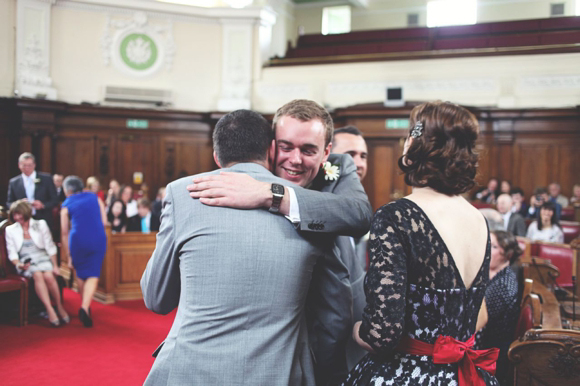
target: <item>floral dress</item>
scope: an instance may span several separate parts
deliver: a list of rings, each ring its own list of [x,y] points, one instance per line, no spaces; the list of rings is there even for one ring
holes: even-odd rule
[[[406,336],[433,345],[440,335],[450,336],[464,343],[474,335],[478,314],[485,292],[489,276],[490,250],[489,234],[484,261],[470,288],[466,288],[447,247],[438,232],[422,209],[410,200],[402,199],[379,208],[373,219],[369,243],[371,261],[365,282],[367,302],[359,334],[363,340],[369,343],[376,353],[366,355],[349,374],[342,385],[422,385],[458,385],[458,364],[434,364],[431,356],[422,356],[402,353],[395,350],[402,336]],[[485,371],[478,369],[486,385],[498,385],[496,379]]]

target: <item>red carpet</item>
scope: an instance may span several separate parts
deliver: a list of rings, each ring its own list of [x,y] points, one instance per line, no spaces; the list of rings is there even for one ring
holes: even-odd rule
[[[78,317],[78,310],[80,306],[80,295],[66,288],[63,293],[65,307],[71,318],[70,324],[57,328],[50,327],[46,319],[30,318],[28,326],[18,328],[13,320],[12,325],[0,324],[0,384],[4,386],[45,385],[106,385],[142,385],[155,359],[151,355],[167,334],[175,316],[175,311],[165,316],[155,314],[145,308],[142,300],[134,301],[121,301],[111,305],[103,305],[94,301],[91,306],[94,325],[91,329],[83,327]]]

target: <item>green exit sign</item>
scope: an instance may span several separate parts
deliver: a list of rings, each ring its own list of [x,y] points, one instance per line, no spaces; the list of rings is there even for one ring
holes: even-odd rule
[[[409,123],[410,123],[409,119],[387,119],[386,122],[386,128],[389,129],[408,129],[409,127]]]
[[[126,127],[128,128],[135,129],[148,129],[149,123],[148,125],[148,120],[136,119],[127,119],[126,123]]]

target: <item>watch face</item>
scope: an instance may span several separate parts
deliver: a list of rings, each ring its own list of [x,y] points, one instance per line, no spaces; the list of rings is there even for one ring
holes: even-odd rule
[[[272,184],[272,188],[271,189],[273,194],[282,195],[284,195],[284,186],[277,184]]]

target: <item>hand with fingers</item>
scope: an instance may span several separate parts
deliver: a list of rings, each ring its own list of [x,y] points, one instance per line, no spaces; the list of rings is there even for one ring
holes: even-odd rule
[[[272,202],[271,184],[269,183],[258,181],[246,174],[231,172],[220,172],[220,175],[210,175],[193,178],[193,184],[186,186],[192,198],[198,199],[205,205],[237,208],[241,209],[268,208]]]

